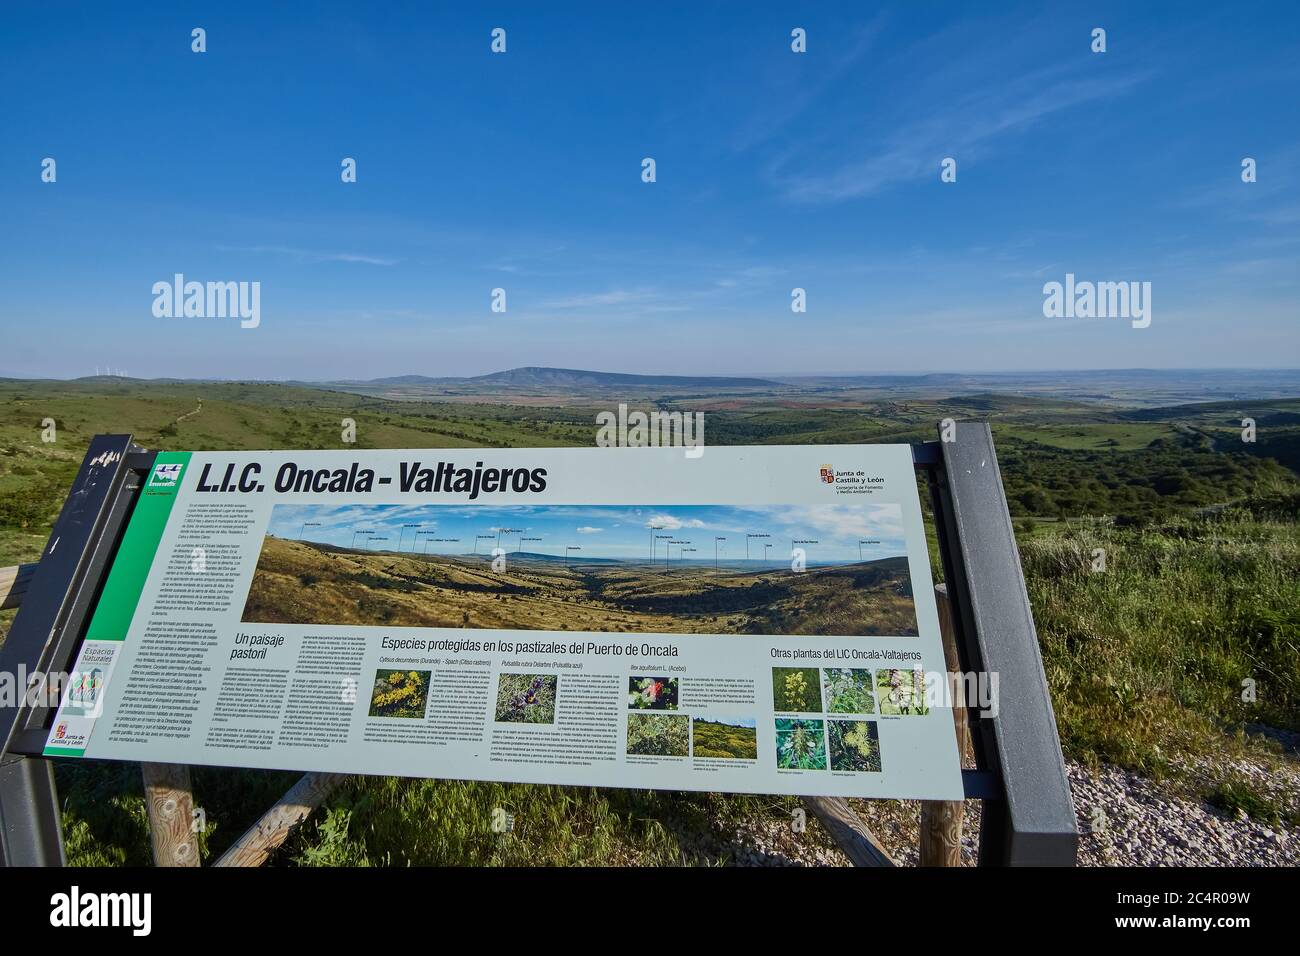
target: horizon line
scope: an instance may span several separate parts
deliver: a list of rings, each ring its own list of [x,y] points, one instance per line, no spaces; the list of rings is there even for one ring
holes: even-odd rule
[[[71,382],[101,380],[115,380],[146,383],[155,382],[191,382],[320,385],[347,384],[366,384],[403,379],[431,381],[468,381],[525,370],[623,376],[638,378],[725,379],[769,379],[778,384],[805,379],[848,378],[920,378],[939,375],[995,376],[1000,375],[1117,373],[1122,372],[1151,373],[1194,372],[1300,372],[1300,366],[1261,366],[1119,366],[1115,367],[966,369],[955,368],[903,371],[869,370],[859,371],[718,373],[630,372],[605,369],[580,369],[551,366],[519,366],[487,372],[459,375],[425,375],[418,373],[398,373],[365,378],[329,378],[315,379],[288,377],[283,378],[194,376],[188,377],[163,376],[145,377],[106,373],[100,374],[57,376],[25,376],[0,373],[0,382]]]

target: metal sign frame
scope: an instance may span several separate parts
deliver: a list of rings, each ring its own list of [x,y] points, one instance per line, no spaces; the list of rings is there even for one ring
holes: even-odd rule
[[[983,800],[979,865],[1074,865],[1078,841],[1077,825],[1035,629],[989,427],[987,423],[957,423],[949,440],[912,445],[915,468],[927,479],[944,575],[948,583],[962,671],[998,674],[1000,698],[996,717],[969,710],[977,769],[962,771],[966,798]],[[28,687],[41,687],[47,673],[66,673],[75,659],[108,570],[156,453],[138,447],[129,435],[99,435],[92,440],[0,655],[0,673],[28,675]],[[17,701],[0,701],[0,865],[63,865],[65,861],[59,807],[51,761],[41,755],[54,712],[21,696]]]

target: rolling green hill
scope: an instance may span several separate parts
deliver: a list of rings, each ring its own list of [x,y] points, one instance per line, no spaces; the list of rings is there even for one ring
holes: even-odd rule
[[[634,408],[706,412],[705,444],[783,444],[923,441],[935,437],[935,424],[943,418],[988,420],[993,425],[1010,506],[1017,517],[1051,518],[1117,515],[1138,521],[1294,487],[1300,463],[1299,399],[1125,410],[1073,400],[981,393],[940,400],[866,400],[838,390],[830,395],[762,393],[658,397],[632,404]],[[610,403],[551,405],[478,401],[415,401],[373,397],[299,385],[247,382],[144,381],[101,377],[66,381],[0,380],[0,563],[30,560],[40,549],[90,437],[99,432],[130,432],[145,446],[182,449],[341,448],[344,418],[356,422],[356,448],[591,446],[595,440],[595,415]],[[1240,441],[1240,417],[1252,413],[1259,424],[1258,442],[1248,445]],[[56,422],[58,441],[42,442],[44,420]]]

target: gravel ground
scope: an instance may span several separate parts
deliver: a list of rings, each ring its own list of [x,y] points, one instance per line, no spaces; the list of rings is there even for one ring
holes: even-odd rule
[[[1300,866],[1300,827],[1257,821],[1239,813],[1235,817],[1136,774],[1107,765],[1094,772],[1071,762],[1067,767],[1081,834],[1078,863],[1087,866]],[[847,866],[848,862],[809,813],[805,833],[795,833],[789,823],[769,819],[753,820],[721,837],[709,854],[740,866]],[[851,801],[855,811],[900,865],[918,865],[919,804],[914,801]],[[1259,792],[1269,794],[1277,804],[1300,810],[1300,763],[1292,757],[1269,765],[1246,760],[1229,761],[1228,767]],[[963,838],[963,863],[973,866],[977,858],[979,803],[967,803]],[[1208,762],[1190,762],[1183,765],[1189,784],[1213,780]],[[1220,778],[1225,766],[1219,760],[1213,769]]]
[[[755,821],[735,830],[722,848],[732,865],[745,866],[850,866],[849,861],[833,844],[812,815],[808,813],[805,833],[796,834],[788,822],[768,820]]]
[[[1240,814],[1234,817],[1196,800],[1172,795],[1136,774],[1108,766],[1093,774],[1074,764],[1068,769],[1082,836],[1078,863],[1085,865],[1184,866],[1300,866],[1300,828],[1257,821]],[[1293,801],[1300,790],[1300,776],[1293,762],[1274,771],[1246,761],[1231,761],[1232,769],[1283,801]],[[1193,776],[1207,772],[1203,766],[1190,766]]]

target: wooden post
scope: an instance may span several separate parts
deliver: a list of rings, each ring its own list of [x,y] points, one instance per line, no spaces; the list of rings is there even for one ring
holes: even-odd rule
[[[144,781],[154,860],[156,867],[200,867],[200,856],[197,842],[192,827],[193,805],[189,767],[184,765],[142,763],[141,768]]]
[[[964,801],[923,801],[921,805],[920,836],[920,866],[961,867],[961,840],[964,809]],[[951,606],[945,583],[934,587],[947,672],[952,675],[961,673]],[[970,736],[965,701],[959,694],[954,694],[952,711],[960,761],[964,766],[971,761],[973,751]]]
[[[851,809],[843,798],[805,796],[800,798],[827,830],[839,849],[846,855],[855,866],[872,867],[892,867],[896,865],[885,849]]]
[[[935,586],[935,595],[946,667],[950,673],[960,673],[962,669],[957,646],[956,630],[953,618],[953,612],[946,585],[941,583]],[[954,704],[952,713],[959,746],[959,754],[963,767],[974,767],[974,750],[969,725],[969,719],[965,699],[956,699]]]
[[[37,567],[35,563],[0,568],[0,610],[4,610],[19,607]]]
[[[259,867],[270,855],[326,796],[347,778],[347,774],[329,773],[308,773],[227,850],[213,865],[219,867]]]

